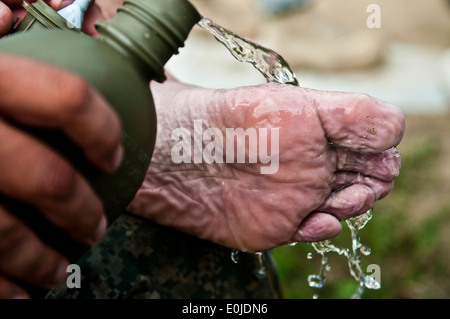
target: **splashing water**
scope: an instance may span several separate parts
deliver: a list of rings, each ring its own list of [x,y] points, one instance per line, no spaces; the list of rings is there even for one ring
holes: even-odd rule
[[[277,53],[249,40],[239,36],[228,30],[216,24],[208,18],[203,17],[199,23],[201,27],[211,33],[218,41],[222,43],[237,60],[241,62],[251,63],[265,78],[267,82],[273,82],[298,86],[299,84],[295,74],[291,69],[288,63]],[[346,224],[351,232],[352,248],[348,249],[337,247],[328,240],[320,242],[312,243],[315,252],[321,256],[321,266],[318,274],[313,274],[307,277],[308,283],[311,287],[318,288],[322,288],[326,281],[326,272],[330,271],[331,267],[328,263],[328,254],[334,252],[347,258],[350,275],[359,283],[358,288],[352,298],[361,298],[364,292],[365,288],[374,289],[380,289],[380,283],[371,276],[366,274],[360,258],[360,254],[367,256],[371,253],[370,248],[361,244],[358,234],[361,229],[369,222],[372,217],[372,209],[365,213],[365,214],[346,220]],[[263,277],[265,273],[262,257],[262,253],[257,253],[258,266],[257,273]],[[238,263],[238,250],[233,250],[231,254],[231,258],[234,263]],[[313,254],[309,253],[306,259],[313,259]],[[398,150],[395,149],[395,157],[400,156]],[[315,294],[312,298],[317,299],[319,295]],[[294,246],[295,242],[289,245]]]
[[[216,24],[208,18],[203,17],[199,23],[200,26],[211,33],[217,40],[223,44],[238,61],[243,62],[250,63],[266,78],[267,82],[275,82],[285,84],[290,84],[298,86],[298,82],[295,75],[291,70],[287,62],[277,53],[271,50],[261,46],[249,40],[239,36],[228,30]]]
[[[321,255],[321,267],[318,275],[309,275],[308,280],[309,286],[315,288],[322,288],[326,281],[325,271],[330,269],[327,254],[332,253],[345,256],[347,258],[349,270],[352,277],[359,283],[358,288],[352,297],[354,299],[361,299],[366,287],[367,289],[380,289],[380,283],[372,276],[365,273],[360,257],[360,253],[366,256],[370,255],[371,251],[370,248],[362,244],[358,236],[359,231],[365,227],[372,217],[372,209],[362,215],[346,220],[346,223],[351,232],[351,250],[338,247],[333,244],[328,240],[311,244],[317,254]],[[312,255],[310,252],[307,258],[312,260]]]
[[[254,273],[257,279],[262,279],[266,277],[266,270],[264,262],[264,256],[262,252],[258,252],[254,254],[256,257],[256,269]],[[234,249],[231,252],[231,259],[234,264],[238,264],[239,262],[239,254],[240,250]]]
[[[239,250],[235,249],[233,249],[231,253],[231,259],[233,263],[237,264],[239,261]]]

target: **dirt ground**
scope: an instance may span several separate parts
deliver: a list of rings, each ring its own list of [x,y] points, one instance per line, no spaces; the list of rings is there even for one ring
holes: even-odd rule
[[[432,169],[436,178],[434,185],[431,190],[426,191],[421,198],[417,200],[415,204],[410,211],[411,215],[416,216],[419,220],[421,215],[435,208],[444,206],[449,199],[450,189],[450,131],[450,112],[445,114],[425,115],[420,114],[406,115],[406,121],[407,125],[405,135],[400,147],[400,149],[409,149],[417,146],[418,141],[425,140],[432,141],[438,145],[439,149],[437,156],[434,160]],[[448,237],[450,245],[450,234]]]

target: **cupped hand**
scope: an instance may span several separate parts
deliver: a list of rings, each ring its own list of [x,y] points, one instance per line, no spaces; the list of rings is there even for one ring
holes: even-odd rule
[[[365,212],[390,192],[401,165],[399,154],[393,147],[400,143],[405,127],[403,115],[397,107],[363,94],[318,91],[286,85],[270,84],[226,90],[214,90],[190,86],[171,80],[164,84],[152,83],[158,117],[158,138],[151,164],[144,184],[129,207],[130,211],[153,221],[232,248],[255,252],[298,241],[317,241],[331,238],[341,231],[340,221]],[[201,147],[208,150],[207,145],[220,135],[226,140],[227,129],[252,129],[258,133],[258,138],[270,132],[266,139],[256,139],[258,148],[274,155],[272,163],[259,161],[250,162],[251,150],[247,139],[245,163],[239,163],[236,148],[234,158],[227,158],[226,142],[223,149],[212,152],[216,160],[195,159],[195,132],[216,132],[216,137],[206,136]],[[174,147],[183,139],[190,141],[192,153],[182,161],[173,158]],[[199,130],[199,119],[204,126]],[[180,156],[179,149],[174,153]]]

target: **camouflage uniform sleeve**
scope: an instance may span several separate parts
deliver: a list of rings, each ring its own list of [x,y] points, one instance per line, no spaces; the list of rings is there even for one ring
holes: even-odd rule
[[[237,264],[232,261],[230,249],[194,237],[156,224],[126,213],[113,223],[102,242],[88,251],[78,262],[81,270],[81,288],[69,288],[63,285],[49,292],[46,298],[53,299],[63,298],[68,299],[106,299],[149,298],[154,299],[195,298],[199,299],[228,298],[265,298],[282,298],[282,293],[275,265],[270,252],[264,252],[261,256],[239,252]]]

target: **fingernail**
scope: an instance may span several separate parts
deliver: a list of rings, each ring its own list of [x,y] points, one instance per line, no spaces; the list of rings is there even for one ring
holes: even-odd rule
[[[95,232],[93,237],[91,238],[91,242],[92,244],[96,244],[101,241],[104,236],[106,232],[107,226],[107,221],[105,217],[103,215],[102,218]]]
[[[123,160],[124,154],[125,153],[122,144],[120,144],[116,150],[112,158],[111,165],[111,169],[114,170],[118,169],[120,166]]]

